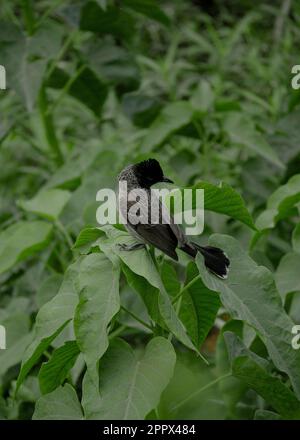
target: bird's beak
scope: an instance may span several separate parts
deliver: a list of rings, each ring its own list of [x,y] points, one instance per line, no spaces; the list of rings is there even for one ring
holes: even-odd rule
[[[170,183],[174,183],[172,180],[164,176],[163,175],[162,182]]]

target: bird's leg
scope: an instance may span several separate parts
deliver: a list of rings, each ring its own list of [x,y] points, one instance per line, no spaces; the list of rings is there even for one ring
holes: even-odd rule
[[[141,249],[146,247],[144,243],[134,243],[130,245],[124,244],[118,244],[120,250],[129,251]]]

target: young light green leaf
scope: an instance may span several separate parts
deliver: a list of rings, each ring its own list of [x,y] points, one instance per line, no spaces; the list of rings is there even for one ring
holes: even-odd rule
[[[283,219],[291,214],[291,212],[295,206],[300,200],[300,173],[290,178],[287,183],[279,187],[269,198],[267,204],[267,209],[260,214],[256,221],[256,227],[261,230],[273,228],[279,220]]]
[[[270,162],[278,167],[283,168],[284,166],[279,158],[276,153],[264,138],[263,135],[256,130],[254,123],[243,114],[241,113],[231,112],[227,117],[224,122],[224,128],[228,135],[231,141],[236,144],[245,146],[250,150],[263,157]]]
[[[221,280],[209,273],[206,269],[201,255],[197,255],[196,262],[203,281],[209,289],[220,292],[222,303],[233,317],[243,320],[257,331],[265,344],[271,358],[278,369],[286,373],[290,379],[297,396],[300,397],[300,372],[298,366],[300,362],[300,351],[292,349],[291,342],[291,332],[294,324],[283,308],[281,299],[276,289],[275,283],[271,272],[263,266],[259,266],[249,257],[236,240],[229,236],[214,234],[210,240],[210,244],[222,248],[230,260],[229,274],[227,280]]]
[[[287,386],[283,384],[279,378],[271,375],[268,370],[268,361],[247,350],[241,341],[236,337],[234,333],[229,332],[224,334],[226,341],[229,346],[233,344],[235,353],[231,353],[232,373],[235,377],[246,383],[249,387],[253,389],[260,395],[285,419],[299,419],[300,415],[300,402],[295,395]],[[237,345],[239,349],[237,351]]]
[[[3,231],[0,235],[0,274],[8,270],[17,263],[26,259],[46,247],[49,241],[52,230],[52,225],[42,221],[35,221],[29,222],[21,221],[14,224]]]
[[[38,378],[39,378],[40,389],[43,394],[47,394],[51,392],[61,385],[67,377],[69,370],[73,367],[78,356],[80,352],[76,341],[67,341],[64,345],[55,350],[54,351],[51,358],[48,362],[42,364],[40,369]]]
[[[33,420],[80,420],[84,419],[81,407],[76,392],[72,386],[68,384],[63,387],[59,387],[54,391],[39,398],[36,404],[35,410],[33,416]]]
[[[98,406],[98,412],[93,414],[86,414],[87,418],[91,419],[112,420],[116,419],[125,420],[137,420],[144,419],[148,413],[158,405],[161,394],[169,382],[173,374],[176,358],[175,352],[172,345],[167,339],[160,337],[156,337],[151,340],[146,347],[143,353],[138,350],[134,352],[127,343],[121,340],[113,340],[101,361],[99,374],[100,378],[100,400]]]
[[[191,120],[193,114],[193,110],[191,106],[188,102],[183,101],[179,101],[174,103],[168,104],[160,113],[149,128],[141,146],[141,151],[145,153],[149,152],[158,147],[174,132],[178,130],[188,124]]]
[[[19,205],[26,211],[34,213],[51,221],[57,220],[61,213],[64,207],[70,199],[71,193],[68,191],[60,189],[51,189],[47,190],[42,190],[38,192],[36,196],[29,200],[23,201],[19,201]]]

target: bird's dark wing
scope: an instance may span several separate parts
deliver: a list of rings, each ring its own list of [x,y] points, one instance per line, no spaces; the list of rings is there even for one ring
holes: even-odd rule
[[[178,241],[169,224],[157,224],[153,225],[145,224],[137,224],[135,228],[136,233],[146,242],[161,250],[173,259],[178,260],[178,257],[176,253],[176,249]]]

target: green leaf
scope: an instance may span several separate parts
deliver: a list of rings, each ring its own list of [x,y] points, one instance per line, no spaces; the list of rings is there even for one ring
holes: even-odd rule
[[[100,116],[104,104],[107,96],[108,90],[107,85],[96,74],[93,70],[88,67],[77,68],[79,69],[74,73],[73,77],[63,70],[59,68],[55,68],[47,84],[50,87],[57,89],[62,89],[71,96],[78,100],[92,111],[93,111],[96,116]]]
[[[36,196],[29,200],[24,201],[20,201],[19,204],[24,210],[34,213],[51,221],[54,221],[58,219],[63,209],[69,200],[71,195],[69,191],[58,189],[52,189],[48,190],[43,190],[39,192]]]
[[[151,284],[143,277],[138,275],[129,268],[126,264],[122,264],[122,270],[126,277],[127,282],[141,297],[147,309],[149,315],[154,322],[161,324],[161,316],[159,310],[159,304],[158,300],[159,296],[159,290]]]
[[[285,419],[299,419],[300,415],[300,402],[289,388],[283,384],[279,378],[271,375],[269,371],[267,370],[268,362],[246,349],[242,343],[234,334],[229,332],[224,335],[230,351],[230,346],[234,345],[234,350],[237,353],[232,353],[232,374],[237,378],[246,383],[249,387],[253,389],[260,395]]]
[[[44,352],[51,344],[58,335],[59,335],[69,322],[69,320],[66,320],[63,325],[56,330],[53,334],[48,337],[40,339],[37,345],[34,341],[26,350],[24,356],[26,360],[22,362],[21,370],[19,374],[16,387],[16,391],[17,391],[35,364],[37,363]],[[30,353],[30,355],[27,354]]]
[[[97,38],[88,41],[84,47],[84,54],[86,62],[95,73],[100,78],[110,85],[116,86],[118,94],[129,92],[138,88],[140,80],[140,72],[139,67],[132,53],[122,47],[121,46],[108,41],[104,44],[99,45],[99,39]]]
[[[42,364],[39,373],[39,381],[41,392],[44,394],[50,393],[62,384],[67,377],[69,370],[73,367],[78,356],[80,352],[76,341],[67,341],[64,345],[55,350],[54,351],[51,358],[48,362]]]
[[[254,420],[280,420],[282,419],[279,414],[276,413],[271,411],[265,410],[256,410],[254,417]]]
[[[108,4],[104,11],[96,2],[91,1],[87,1],[81,9],[80,26],[81,30],[94,32],[101,35],[112,34],[120,38],[130,38],[134,33],[134,21],[131,15],[122,8]]]
[[[72,386],[67,384],[63,387],[59,387],[54,391],[50,393],[45,395],[38,399],[33,416],[33,420],[81,420],[84,418],[82,412],[81,406],[78,399],[76,392]]]
[[[138,92],[123,94],[122,104],[122,108],[126,116],[131,119],[134,124],[139,127],[146,127],[150,125],[153,121],[157,115],[161,108],[161,103],[158,99],[142,94]]]
[[[119,265],[113,264],[104,254],[94,253],[83,258],[80,267],[78,278],[78,283],[80,291],[80,300],[75,312],[74,323],[74,327],[77,343],[81,351],[84,355],[88,370],[95,381],[99,381],[96,372],[97,362],[105,352],[108,346],[108,326],[112,318],[118,311],[120,307],[119,290]]]
[[[92,401],[92,405],[98,401],[99,395],[98,382],[99,384],[98,369],[98,363],[108,346],[108,326],[112,318],[118,311],[120,306],[119,291],[119,267],[116,261],[112,262],[102,254],[96,253],[86,256],[83,260],[78,278],[79,282],[80,296],[80,301],[75,312],[74,323],[74,328],[78,345],[84,356],[87,367],[83,387],[90,390],[89,397]],[[90,407],[91,403],[87,402],[84,406],[86,413],[94,411],[94,406]]]
[[[228,320],[223,327],[217,341],[216,356],[216,363],[218,376],[223,376],[231,372],[231,364],[224,336],[225,332],[232,332],[242,338],[243,332],[243,322],[238,320]],[[247,386],[239,380],[231,375],[220,382],[219,387],[222,394],[223,398],[227,405],[228,411],[228,416],[231,420],[237,418],[238,414],[238,403],[246,392]]]
[[[127,7],[148,17],[167,26],[170,25],[170,21],[168,17],[159,6],[157,0],[123,0],[123,6]]]
[[[194,109],[195,110],[201,113],[205,113],[209,111],[213,104],[215,95],[214,95],[213,91],[209,82],[205,80],[202,80],[199,84],[195,91],[192,94],[190,101],[191,104]]]
[[[0,274],[8,270],[17,263],[22,261],[33,255],[46,247],[49,242],[52,229],[52,225],[42,221],[35,221],[29,222],[21,221],[14,224],[0,233]]]
[[[93,414],[86,414],[87,418],[91,419],[112,420],[116,419],[123,420],[137,420],[144,419],[148,413],[158,405],[161,394],[169,382],[172,376],[176,360],[175,352],[172,345],[167,339],[160,337],[156,337],[150,341],[143,352],[139,350],[133,351],[127,343],[121,340],[113,340],[101,361],[99,373],[100,379],[100,400],[97,413]],[[83,399],[90,397],[84,395]]]
[[[193,110],[189,103],[184,101],[179,101],[166,105],[154,121],[149,128],[145,137],[142,142],[141,147],[141,151],[145,153],[149,152],[158,147],[165,142],[168,137],[174,132],[178,130],[186,125],[192,120]]]
[[[91,244],[95,242],[99,237],[104,235],[104,233],[101,229],[95,228],[84,228],[79,234],[73,247],[75,248],[75,249],[84,247],[85,248],[90,248]]]
[[[9,32],[7,37],[0,35],[0,40],[1,48],[0,52],[1,60],[7,70],[8,86],[14,89],[21,98],[29,112],[33,110],[43,79],[44,74],[48,61],[56,56],[60,48],[62,36],[62,27],[52,21],[40,26],[36,33],[30,37],[26,37],[21,33],[17,27],[9,30],[6,24],[2,23],[0,27],[3,29],[4,33]]]
[[[300,200],[300,173],[290,178],[288,182],[277,189],[269,198],[267,204],[267,209],[260,214],[256,221],[256,225],[258,229],[262,230],[271,228],[275,227],[276,223],[280,220],[285,218],[294,213],[293,209]]]
[[[51,275],[41,282],[38,288],[38,290],[36,296],[36,301],[38,308],[40,308],[54,297],[58,291],[62,283],[63,279],[63,275],[61,274],[56,273],[52,275]]]
[[[212,291],[205,286],[199,277],[196,282],[191,285],[183,294],[179,316],[186,328],[196,347],[201,347],[214,323],[220,306],[220,301],[218,293]],[[199,273],[196,266],[193,262],[190,262],[187,268],[187,275],[185,285],[191,282]]]
[[[28,333],[23,336],[16,342],[12,345],[7,346],[6,350],[0,350],[0,376],[1,376],[12,367],[18,364],[22,361],[22,357],[25,349],[32,340],[32,334]]]
[[[99,243],[100,248],[109,255],[109,254],[113,253],[119,257],[123,262],[123,263],[129,267],[131,271],[144,278],[153,286],[159,290],[158,302],[160,314],[163,318],[165,323],[170,331],[185,345],[191,349],[196,350],[188,335],[181,321],[179,320],[173,307],[169,296],[164,287],[158,272],[150,255],[145,249],[140,249],[133,252],[127,252],[120,249],[119,244],[133,244],[135,241],[128,234],[111,227],[103,227],[103,230],[107,233],[110,238],[107,240]]]
[[[300,372],[298,366],[300,362],[300,351],[294,350],[291,345],[292,328],[294,324],[283,308],[281,299],[276,289],[272,273],[266,268],[258,265],[249,257],[236,240],[229,236],[216,234],[211,237],[209,244],[222,248],[230,260],[230,266],[227,280],[221,280],[209,273],[206,269],[201,254],[197,255],[196,262],[204,284],[210,289],[220,293],[223,305],[235,318],[243,320],[257,331],[266,346],[270,356],[277,368],[289,376],[297,397],[300,397]]]
[[[295,228],[293,232],[292,239],[292,243],[294,251],[300,254],[300,223],[298,223],[298,224]]]
[[[192,187],[192,194],[194,194],[197,189],[204,189],[204,209],[210,211],[226,215],[243,223],[256,231],[256,229],[250,214],[246,207],[243,199],[239,193],[235,191],[232,187],[224,182],[221,182],[218,186],[208,182],[200,181]],[[184,189],[173,191],[166,199],[166,204],[172,198],[174,198],[174,206],[180,207],[182,203],[180,203]],[[193,197],[192,202],[192,209],[196,209],[195,203],[197,198]],[[176,203],[176,198],[178,198],[178,203]]]
[[[278,157],[276,153],[264,138],[263,135],[256,130],[254,123],[243,114],[239,113],[231,112],[227,117],[224,122],[224,128],[228,135],[230,139],[233,143],[247,147],[250,150],[263,157],[270,162],[278,167],[283,168],[284,166],[280,159]]]
[[[70,266],[65,273],[63,282],[56,296],[42,307],[37,314],[34,332],[34,338],[32,342],[26,350],[23,359],[20,373],[17,382],[17,390],[31,369],[39,359],[42,354],[73,318],[79,299],[76,285],[77,281],[77,276],[81,259],[79,259]]]
[[[288,253],[281,259],[276,271],[275,276],[276,285],[278,290],[284,299],[288,293],[293,292],[300,290],[300,279],[299,275],[300,263],[300,255],[296,253]]]

